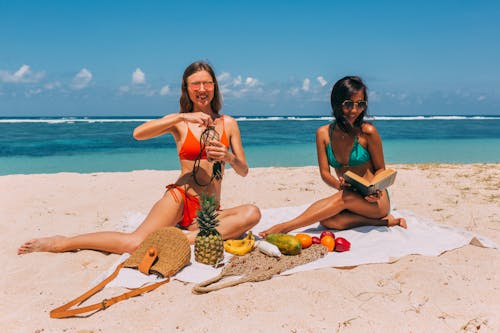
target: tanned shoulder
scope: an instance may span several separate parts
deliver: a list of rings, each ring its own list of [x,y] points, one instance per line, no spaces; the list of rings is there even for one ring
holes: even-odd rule
[[[237,123],[236,119],[230,116],[226,115],[224,115],[224,124],[227,126],[231,126],[231,127],[236,125]]]
[[[318,128],[316,133],[317,137],[321,138],[326,139],[329,137],[329,125],[325,125]]]
[[[363,134],[370,136],[378,133],[376,128],[373,124],[369,123],[364,123],[361,128]]]

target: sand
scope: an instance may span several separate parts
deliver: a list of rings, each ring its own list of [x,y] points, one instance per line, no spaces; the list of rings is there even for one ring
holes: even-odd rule
[[[246,284],[203,295],[191,294],[192,284],[173,281],[148,294],[125,301],[86,318],[49,319],[49,311],[86,291],[97,276],[111,266],[119,256],[90,251],[57,254],[49,253],[16,254],[18,246],[27,239],[58,234],[68,235],[105,230],[121,230],[126,214],[145,213],[164,191],[164,185],[174,181],[178,173],[173,171],[138,171],[126,173],[103,173],[87,174],[65,173],[46,175],[12,175],[0,177],[0,229],[3,245],[0,250],[0,258],[5,268],[1,277],[0,318],[1,332],[338,332],[500,332],[500,255],[498,250],[468,245],[437,257],[407,256],[394,263],[365,265],[349,269],[329,268],[276,277],[268,281]],[[396,208],[411,210],[442,224],[466,229],[487,237],[500,245],[500,169],[497,164],[481,164],[461,165],[430,164],[426,165],[388,165],[398,170],[398,178],[391,190],[391,200]],[[320,179],[317,167],[298,168],[253,168],[246,178],[239,177],[231,170],[226,171],[222,207],[252,202],[262,209],[305,204],[333,193]]]

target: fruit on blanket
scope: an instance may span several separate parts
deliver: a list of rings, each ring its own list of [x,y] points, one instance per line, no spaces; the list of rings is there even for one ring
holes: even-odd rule
[[[336,244],[336,240],[331,236],[329,235],[327,235],[321,238],[321,244],[327,247],[328,251],[331,252],[335,249]]]
[[[302,233],[300,233],[295,235],[295,237],[297,237],[301,243],[302,249],[305,249],[311,246],[312,244],[312,238],[310,235]]]
[[[350,242],[345,239],[346,238],[338,237],[335,241],[335,250],[336,252],[340,252],[349,251],[350,249]]]
[[[228,240],[224,241],[224,249],[229,253],[236,255],[244,255],[248,253],[253,249],[255,242],[255,238],[252,233],[253,232],[249,231],[246,237],[242,239],[232,240]]]
[[[276,245],[270,243],[264,240],[260,240],[262,241],[258,241],[256,246],[259,250],[261,252],[269,256],[277,257],[281,257],[281,253],[279,249]]]
[[[207,195],[203,194],[196,220],[200,230],[195,239],[195,244],[194,248],[195,256],[195,260],[198,262],[210,265],[215,265],[223,260],[224,254],[223,240],[221,234],[216,229],[219,223],[217,210],[218,204],[214,195]]]
[[[321,241],[319,237],[313,236],[312,239],[312,244],[321,244]]]
[[[296,255],[301,253],[302,248],[301,243],[297,237],[291,235],[279,233],[277,234],[270,234],[266,236],[266,241],[277,246],[281,253],[289,255]]]
[[[330,236],[334,238],[335,240],[335,236],[333,232],[329,231],[323,231],[320,236],[320,240],[321,239],[326,236]]]

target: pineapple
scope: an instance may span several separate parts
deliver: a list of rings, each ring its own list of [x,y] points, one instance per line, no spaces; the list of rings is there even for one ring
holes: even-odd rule
[[[212,265],[216,265],[223,260],[224,254],[223,240],[221,234],[215,229],[218,225],[217,202],[214,195],[208,195],[202,194],[200,211],[198,209],[196,220],[200,230],[195,239],[195,245],[194,249],[195,255],[195,260],[202,263]]]

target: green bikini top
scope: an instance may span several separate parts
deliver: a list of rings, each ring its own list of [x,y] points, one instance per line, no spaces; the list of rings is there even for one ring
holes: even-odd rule
[[[330,144],[329,142],[327,146],[326,150],[328,161],[331,166],[335,168],[345,167],[350,166],[358,166],[363,164],[367,162],[371,159],[370,153],[358,142],[357,136],[355,136],[353,145],[347,165],[340,164],[336,159],[331,144],[333,136],[333,132],[335,125],[333,122],[329,127]]]

